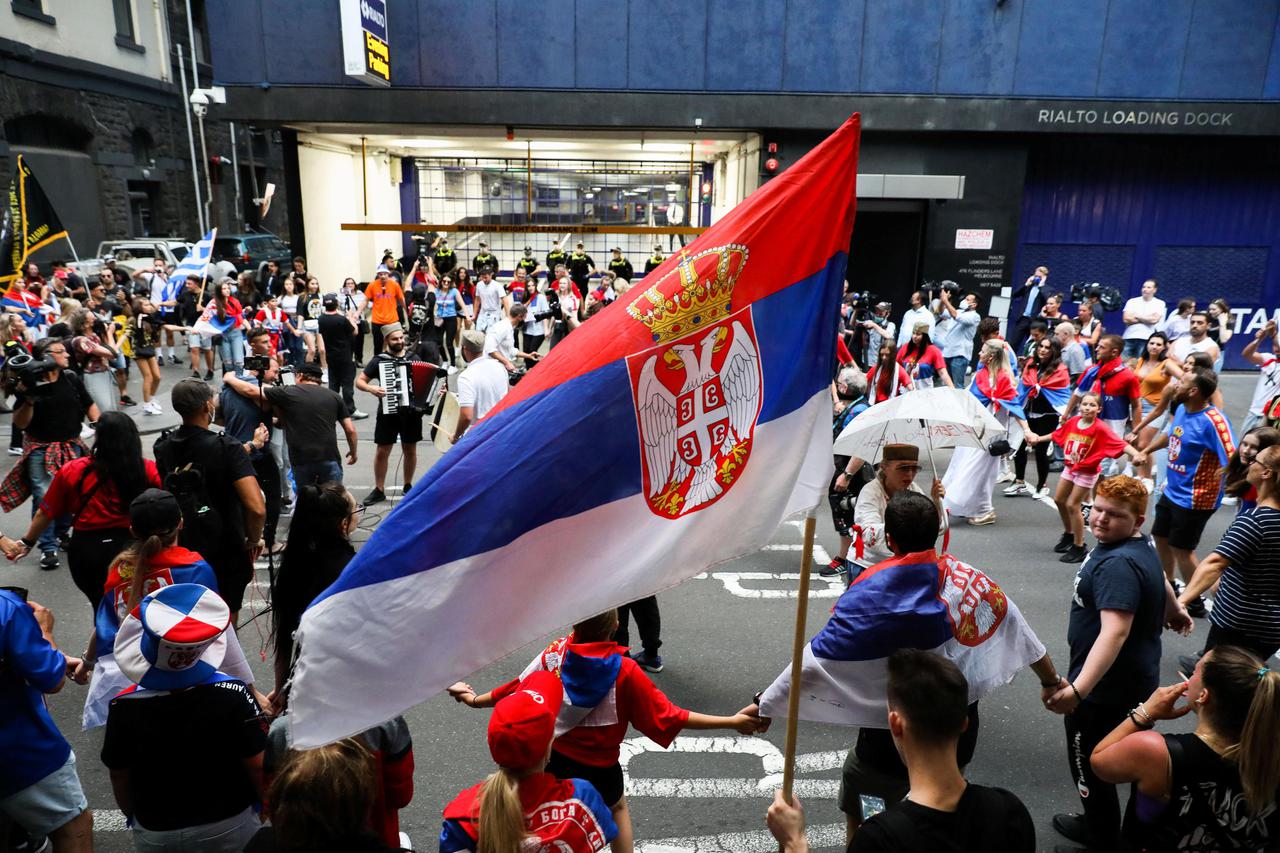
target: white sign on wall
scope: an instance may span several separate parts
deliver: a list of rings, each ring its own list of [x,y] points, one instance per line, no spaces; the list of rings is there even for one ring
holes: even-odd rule
[[[390,52],[386,0],[340,0],[344,71],[347,76],[375,85],[390,86]]]
[[[956,229],[955,249],[990,250],[993,244],[994,229]]]

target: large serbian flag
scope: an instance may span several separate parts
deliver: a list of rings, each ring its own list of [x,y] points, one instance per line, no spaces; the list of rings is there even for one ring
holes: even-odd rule
[[[979,700],[1045,654],[1045,648],[1002,589],[985,574],[945,553],[940,556],[930,549],[883,562],[861,573],[836,603],[831,618],[803,651],[799,719],[828,723],[887,728],[886,688],[888,656],[903,647],[931,650],[956,663],[968,680],[971,701]],[[761,696],[761,714],[771,717],[787,717],[791,675],[790,665]]]
[[[680,583],[711,565],[759,550],[786,516],[816,505],[831,474],[830,390],[840,302],[854,216],[859,119],[855,115],[818,147],[756,192],[613,304],[569,335],[429,471],[386,519],[340,577],[304,614],[291,698],[292,743],[307,748],[374,726],[556,628]]]

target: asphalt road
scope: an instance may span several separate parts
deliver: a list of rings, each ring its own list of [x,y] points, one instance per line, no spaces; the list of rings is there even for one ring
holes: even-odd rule
[[[744,705],[780,672],[789,659],[801,541],[798,523],[785,523],[765,549],[692,580],[660,597],[666,670],[652,678],[680,706],[728,715]],[[638,848],[645,851],[767,851],[777,847],[764,830],[763,815],[781,771],[782,725],[751,739],[731,733],[706,732],[678,740],[674,750],[663,752],[638,735],[627,751],[628,788]],[[1052,550],[1060,525],[1053,507],[1027,498],[997,498],[998,523],[988,527],[954,526],[950,548],[958,557],[987,571],[1019,606],[1061,667],[1065,667],[1067,617],[1075,566],[1060,563]],[[1068,773],[1062,721],[1041,708],[1035,675],[1026,673],[982,702],[979,745],[968,775],[975,782],[1008,787],[1026,802],[1036,823],[1041,850],[1061,842],[1049,827],[1052,814],[1078,806]],[[415,797],[400,819],[417,849],[434,849],[442,807],[458,790],[480,780],[493,769],[485,744],[486,715],[439,696],[405,713],[415,742]],[[804,723],[800,730],[797,793],[805,804],[815,849],[842,849],[843,820],[835,802],[840,763],[852,737],[850,728]],[[79,722],[84,689],[72,684],[50,699],[53,715],[79,755],[80,775],[96,819],[96,846],[103,851],[132,850],[100,760],[101,731],[81,732]],[[58,643],[73,653],[85,647],[91,628],[89,608],[64,569],[43,573],[30,556],[23,563],[0,567],[2,583],[28,586],[34,598],[55,610]],[[361,460],[346,472],[347,484],[360,500],[372,485],[373,419],[358,422]],[[458,672],[479,688],[495,685],[515,676],[541,646],[541,641],[477,673]],[[1165,684],[1176,680],[1176,655],[1198,650],[1208,624],[1200,619],[1189,639],[1166,633],[1162,671]],[[268,627],[263,617],[240,628],[240,639],[263,684],[270,684],[270,667],[261,658]],[[807,614],[810,635],[821,626],[839,590],[816,576]],[[1224,387],[1233,424],[1241,422],[1255,376],[1226,376]],[[815,564],[824,564],[838,543],[826,511],[820,513]],[[13,537],[24,533],[29,511],[24,507],[0,518],[0,530]],[[1203,551],[1217,541],[1233,513],[1229,506],[1216,513],[1205,533]],[[161,398],[167,407],[167,388],[187,371],[165,367]],[[439,455],[423,444],[421,464],[430,465]],[[247,607],[258,613],[265,605],[261,594]],[[360,407],[373,412],[373,399],[361,394]],[[169,420],[138,417],[141,425]],[[148,452],[155,435],[143,439]],[[258,572],[265,591],[266,570]]]

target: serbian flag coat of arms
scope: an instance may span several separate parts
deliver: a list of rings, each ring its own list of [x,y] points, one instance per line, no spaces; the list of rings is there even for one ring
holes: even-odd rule
[[[831,474],[830,384],[855,202],[859,119],[855,114],[819,146],[757,191],[600,313],[574,330],[428,471],[379,527],[337,580],[303,614],[291,695],[290,734],[296,747],[316,746],[372,727],[561,626],[676,585],[712,565],[759,550],[787,516],[816,505]]]

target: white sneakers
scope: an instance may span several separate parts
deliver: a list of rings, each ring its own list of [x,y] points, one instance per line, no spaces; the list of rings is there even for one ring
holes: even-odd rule
[[[164,413],[159,403],[155,399],[145,402],[141,406],[142,410],[145,415],[160,415]]]
[[[1015,481],[1013,484],[1003,490],[1003,494],[1008,497],[1031,495],[1032,491],[1024,481]]]

